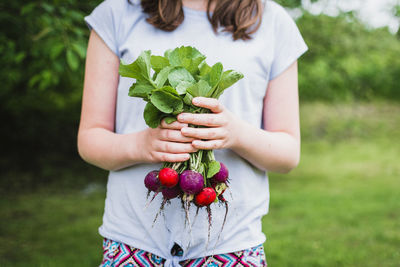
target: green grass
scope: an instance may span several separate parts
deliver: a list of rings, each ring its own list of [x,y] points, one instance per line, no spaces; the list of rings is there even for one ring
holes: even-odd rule
[[[383,103],[368,104],[328,106],[318,104],[307,104],[302,109],[302,126],[303,140],[301,165],[288,175],[270,174],[271,199],[270,212],[263,220],[263,228],[268,238],[265,244],[268,261],[272,266],[400,266],[400,166],[398,162],[400,158],[400,106]]]
[[[400,166],[398,162],[400,158],[400,105],[387,103],[325,105],[317,103],[303,105],[301,109],[302,121],[302,158],[299,167],[288,175],[270,174],[271,205],[270,212],[263,220],[263,229],[268,239],[265,245],[268,263],[272,266],[400,266]],[[103,175],[96,184],[92,182],[81,190],[67,182],[53,183],[31,191],[4,192],[0,200],[0,266],[97,266],[101,259],[101,238],[96,231],[101,222],[105,196]],[[78,171],[72,179],[85,179]],[[64,172],[73,175],[70,169]]]
[[[0,221],[0,266],[98,266],[101,260],[102,251],[101,246],[101,238],[96,231],[100,223],[105,195],[102,189],[101,191],[88,194],[83,192],[65,193],[59,192],[55,193],[41,192],[30,193],[13,197],[2,198],[0,205],[1,213],[3,220]]]

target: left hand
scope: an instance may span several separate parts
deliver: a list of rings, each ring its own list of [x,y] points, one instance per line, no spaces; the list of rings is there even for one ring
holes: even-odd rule
[[[231,148],[236,145],[238,132],[237,129],[241,129],[237,126],[240,121],[215,98],[195,97],[192,102],[196,106],[211,109],[212,113],[203,113],[199,114],[187,113],[180,113],[177,118],[179,122],[189,124],[203,126],[207,126],[207,128],[202,128],[184,127],[181,129],[182,135],[196,139],[192,141],[192,146],[198,149],[202,149],[209,150],[214,149]]]

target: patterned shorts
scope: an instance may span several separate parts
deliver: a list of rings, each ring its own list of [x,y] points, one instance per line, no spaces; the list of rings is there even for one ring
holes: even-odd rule
[[[103,259],[100,267],[144,267],[142,266],[163,267],[166,260],[163,258],[146,251],[129,246],[125,244],[104,238],[103,243]],[[180,266],[195,267],[205,266],[210,267],[228,267],[232,266],[243,267],[267,267],[264,250],[262,245],[260,245],[255,247],[231,253],[221,254],[194,259],[185,260],[180,262]]]

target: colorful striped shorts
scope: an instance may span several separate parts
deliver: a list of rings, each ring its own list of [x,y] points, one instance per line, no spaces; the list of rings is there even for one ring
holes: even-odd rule
[[[124,266],[137,267],[150,266],[159,267],[163,266],[166,260],[163,258],[146,251],[132,247],[128,245],[105,238],[103,239],[103,259],[100,267],[120,267]],[[180,266],[195,267],[205,266],[214,267],[226,267],[230,266],[245,267],[263,267],[267,266],[264,250],[262,245],[260,245],[255,247],[231,253],[221,254],[194,259],[185,260],[180,262]]]

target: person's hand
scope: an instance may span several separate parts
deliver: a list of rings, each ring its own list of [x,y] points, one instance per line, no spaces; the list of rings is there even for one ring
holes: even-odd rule
[[[182,136],[181,129],[188,126],[186,124],[176,121],[168,125],[163,119],[161,125],[155,129],[149,128],[144,131],[142,137],[143,141],[139,149],[142,149],[142,156],[145,162],[179,162],[188,160],[190,157],[189,153],[195,152],[199,149],[194,148],[191,142],[195,139],[193,138]]]
[[[178,121],[182,123],[203,126],[207,126],[207,128],[195,128],[186,126],[181,129],[182,135],[189,138],[193,138],[192,144],[194,148],[207,150],[214,149],[231,148],[235,146],[237,141],[238,127],[239,120],[216,99],[201,97],[197,97],[193,99],[193,104],[199,107],[210,109],[213,113],[203,113],[199,114],[185,113],[178,114]]]

